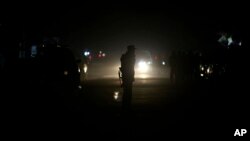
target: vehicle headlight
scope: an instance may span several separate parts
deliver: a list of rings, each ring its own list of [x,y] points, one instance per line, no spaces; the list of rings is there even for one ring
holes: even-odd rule
[[[140,61],[138,64],[138,70],[141,72],[147,72],[149,68],[148,64],[144,61]]]

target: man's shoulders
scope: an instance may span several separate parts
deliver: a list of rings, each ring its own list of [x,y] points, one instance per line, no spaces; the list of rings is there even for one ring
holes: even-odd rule
[[[126,55],[127,54],[122,54],[121,59],[125,57]]]

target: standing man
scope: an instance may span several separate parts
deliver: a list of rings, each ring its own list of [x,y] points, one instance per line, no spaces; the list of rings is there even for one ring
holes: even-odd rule
[[[135,49],[134,45],[129,45],[128,47],[127,45],[127,50],[125,54],[122,55],[120,59],[121,63],[121,67],[120,70],[122,74],[122,83],[123,91],[122,104],[122,108],[123,112],[128,112],[130,109],[132,97],[132,86],[134,81],[134,77],[135,71],[134,72],[135,60]]]

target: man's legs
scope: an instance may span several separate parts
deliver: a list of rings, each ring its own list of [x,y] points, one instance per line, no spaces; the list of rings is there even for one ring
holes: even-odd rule
[[[128,84],[125,84],[123,87],[123,91],[122,106],[122,110],[125,111],[129,111],[131,108],[132,94],[132,83]]]

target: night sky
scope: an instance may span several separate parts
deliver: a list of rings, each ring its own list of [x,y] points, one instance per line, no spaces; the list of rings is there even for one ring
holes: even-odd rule
[[[154,52],[168,52],[174,49],[199,49],[208,47],[213,41],[217,40],[219,32],[227,32],[236,34],[242,37],[248,24],[247,19],[247,8],[244,7],[244,3],[223,2],[219,3],[215,2],[211,3],[189,3],[171,4],[166,2],[142,3],[136,2],[128,3],[84,3],[72,5],[65,3],[64,4],[58,3],[52,4],[44,2],[45,3],[37,3],[33,5],[18,6],[12,6],[9,8],[2,9],[2,25],[7,25],[15,34],[25,30],[26,38],[31,40],[38,41],[45,36],[60,36],[67,45],[77,54],[81,50],[85,48],[92,50],[105,50],[108,52],[114,52],[120,55],[128,44],[134,44],[138,49],[147,50]]]

